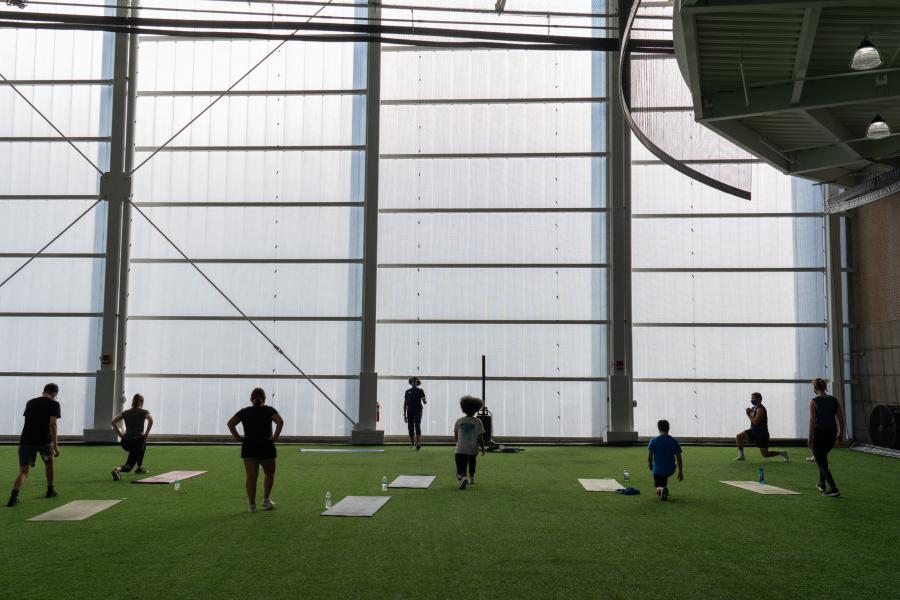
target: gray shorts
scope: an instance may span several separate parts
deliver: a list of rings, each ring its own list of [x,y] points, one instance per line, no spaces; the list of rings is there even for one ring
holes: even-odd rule
[[[28,466],[35,467],[37,455],[40,455],[42,460],[45,464],[52,462],[55,452],[51,443],[46,445],[21,445],[18,447],[19,463],[20,467]]]

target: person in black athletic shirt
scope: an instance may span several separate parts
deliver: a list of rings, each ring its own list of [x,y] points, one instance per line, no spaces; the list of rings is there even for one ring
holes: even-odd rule
[[[18,504],[19,491],[27,479],[30,468],[35,466],[37,456],[40,455],[45,467],[47,485],[46,498],[51,498],[58,495],[54,487],[55,471],[55,458],[60,456],[57,433],[57,421],[61,416],[60,403],[56,400],[59,390],[57,384],[49,383],[44,387],[42,396],[29,400],[26,405],[24,413],[24,425],[21,433],[18,451],[20,470],[14,482],[13,487],[7,506],[12,507]]]
[[[827,384],[824,379],[816,378],[812,383],[816,396],[810,401],[809,408],[810,416],[809,427],[808,446],[813,452],[819,471],[819,480],[816,487],[822,495],[833,497],[839,497],[840,493],[831,473],[828,463],[828,454],[836,444],[840,444],[843,440],[845,428],[845,420],[843,410],[837,399],[827,393]]]
[[[415,447],[417,450],[421,448],[421,421],[423,413],[423,405],[428,403],[424,391],[420,388],[421,382],[416,376],[409,379],[410,388],[405,393],[404,404],[403,408],[404,414],[404,422],[408,424],[408,431],[411,443],[411,447]]]
[[[117,435],[121,440],[121,448],[129,453],[125,464],[112,470],[112,476],[115,481],[120,481],[122,472],[128,473],[136,466],[135,473],[141,474],[148,471],[142,467],[148,437],[153,425],[153,419],[149,411],[143,408],[144,399],[141,394],[134,394],[131,408],[123,412],[112,420],[111,424]],[[121,430],[118,425],[123,420],[125,424],[125,432]],[[144,431],[145,422],[147,426]]]
[[[276,465],[276,450],[275,443],[278,439],[284,424],[282,417],[274,408],[265,405],[266,395],[263,389],[255,388],[251,393],[251,406],[241,409],[226,423],[234,438],[242,443],[241,456],[244,461],[246,473],[245,487],[249,502],[249,512],[253,513],[257,511],[256,500],[256,489],[260,465],[264,472],[264,493],[263,510],[275,509],[275,503],[271,498],[271,491],[274,484]],[[244,432],[243,438],[236,430],[237,424],[242,424]],[[273,421],[276,426],[273,435],[272,428]]]
[[[762,402],[761,393],[755,392],[750,395],[752,407],[748,407],[745,412],[750,422],[750,428],[738,434],[736,440],[738,455],[734,460],[739,461],[745,460],[743,446],[749,441],[757,444],[762,456],[766,458],[781,456],[784,462],[789,462],[789,456],[787,451],[769,451],[769,436],[767,411]]]

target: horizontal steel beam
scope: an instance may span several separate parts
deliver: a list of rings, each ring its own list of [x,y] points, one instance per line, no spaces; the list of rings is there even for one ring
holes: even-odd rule
[[[34,257],[36,259],[62,259],[83,258],[100,259],[105,258],[105,253],[42,253],[36,256],[33,252],[15,253],[6,252],[4,253],[0,253],[0,258],[30,258]]]
[[[103,316],[101,312],[0,312],[0,318],[94,318]]]
[[[157,146],[137,146],[134,151],[146,153],[158,151],[163,152],[256,152],[261,151],[284,152],[336,152],[359,151],[365,150],[365,145],[290,145],[270,146],[266,145],[222,146],[218,145],[202,146],[175,146],[169,145],[161,148]]]
[[[558,319],[554,320],[544,319],[426,319],[417,319],[378,319],[377,323],[382,324],[451,325],[589,325],[607,325],[610,320],[574,320]]]
[[[380,158],[386,160],[427,159],[467,159],[518,158],[571,158],[594,157],[605,157],[608,153],[602,152],[511,152],[509,153],[437,153],[381,154]]]
[[[129,372],[125,376],[132,379],[245,379],[264,380],[268,379],[289,380],[304,380],[308,379],[299,373],[282,374],[268,373],[261,374],[257,373],[153,373]],[[357,380],[359,375],[344,374],[307,374],[309,379],[318,380]]]
[[[377,268],[415,269],[413,268],[429,269],[522,269],[529,268],[552,269],[577,269],[584,268],[591,269],[608,267],[607,263],[380,263]]]
[[[242,322],[247,320],[243,316],[223,315],[130,315],[126,318],[130,321],[209,321],[222,322],[237,321]],[[247,317],[252,321],[265,322],[356,322],[361,321],[361,317],[357,316],[251,316]]]
[[[777,323],[773,322],[761,323],[719,322],[699,322],[695,323],[683,322],[634,322],[633,327],[652,328],[826,328],[828,323]]]
[[[605,376],[588,377],[540,376],[488,376],[484,379],[488,381],[503,382],[604,382],[609,378]],[[424,381],[482,381],[481,375],[464,376],[452,375],[432,375],[416,374],[416,377]],[[384,374],[378,373],[378,380],[409,380],[410,374]]]
[[[36,200],[96,200],[100,198],[100,195],[58,195],[36,194],[7,194],[5,195],[0,195],[0,200],[23,200],[27,201]]]
[[[492,207],[486,208],[482,207],[468,208],[462,207],[458,208],[380,208],[378,213],[383,214],[501,214],[509,213],[514,214],[542,214],[565,213],[606,213],[609,209],[598,207]]]
[[[65,137],[55,136],[6,136],[0,138],[0,143],[69,143],[73,142],[96,143],[108,143],[111,137],[81,136],[69,136]]]
[[[743,379],[733,378],[669,378],[663,377],[657,378],[635,377],[633,381],[644,383],[690,383],[701,384],[705,383],[718,384],[763,384],[767,383],[780,384],[810,384],[812,377],[800,379],[756,378],[747,378]]]
[[[825,267],[715,267],[674,267],[646,268],[634,267],[631,272],[666,273],[754,273],[779,272],[796,273],[806,272],[825,273]]]
[[[251,89],[240,90],[236,89],[231,91],[223,90],[146,90],[137,92],[137,97],[202,97],[209,96],[214,97],[223,96],[230,97],[269,96],[273,97],[296,96],[351,96],[366,95],[367,89],[323,89],[319,90],[313,89],[289,89],[281,90],[273,89],[259,90]]]
[[[732,219],[733,218],[747,218],[751,219],[768,218],[823,218],[825,213],[817,212],[792,212],[756,213],[749,212],[745,213],[635,213],[632,216],[633,219],[689,219],[722,218]]]
[[[323,207],[332,208],[350,208],[365,207],[364,202],[226,202],[190,202],[154,202],[134,202],[134,206],[152,208],[194,208],[198,207],[207,208],[249,208],[253,207],[266,208],[319,208]]]
[[[363,259],[302,259],[272,258],[192,258],[191,261],[198,264],[361,264]],[[182,258],[133,258],[129,261],[133,264],[189,264],[188,261]]]
[[[556,104],[579,103],[603,103],[608,101],[608,97],[602,96],[595,97],[532,97],[492,98],[420,99],[382,99],[381,106],[433,105],[468,105],[491,104]]]
[[[0,373],[0,378],[15,377],[53,378],[91,378],[96,377],[96,372],[77,372],[55,371],[4,371]]]
[[[109,86],[113,84],[113,80],[109,79],[11,79],[7,81],[0,81],[0,89],[4,86],[13,86],[17,87],[26,86]]]

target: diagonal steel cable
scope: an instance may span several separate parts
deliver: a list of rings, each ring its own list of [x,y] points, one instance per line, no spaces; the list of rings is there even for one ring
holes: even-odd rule
[[[287,355],[238,305],[190,258],[183,252],[179,246],[156,225],[142,209],[129,199],[129,204],[160,234],[175,251],[179,254],[215,289],[277,352],[307,380],[321,395],[353,425],[358,425],[334,400]]]
[[[130,174],[133,174],[166,147],[195,122],[255,71],[259,67],[282,48],[291,39],[289,38],[282,41],[278,44],[224,91],[220,94],[208,105],[160,146],[156,149],[133,169]],[[330,0],[324,4],[312,15],[306,20],[306,24],[310,22],[316,17],[328,6],[334,1]],[[292,37],[299,33],[302,29],[295,29],[290,36]]]
[[[41,254],[58,239],[76,224],[103,200],[99,199],[95,202],[83,212],[73,221],[48,242],[39,250],[29,258],[18,268],[16,270],[0,283],[0,288],[1,288]]]
[[[63,139],[81,156],[102,176],[103,171],[75,145],[69,137],[67,136],[39,109],[8,79],[0,72],[0,78],[20,97]]]

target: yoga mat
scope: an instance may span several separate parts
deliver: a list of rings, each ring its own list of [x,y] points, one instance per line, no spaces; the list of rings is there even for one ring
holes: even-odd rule
[[[613,492],[624,487],[614,479],[579,479],[578,480],[587,492]]]
[[[399,475],[394,481],[390,483],[388,487],[393,488],[420,489],[425,489],[429,488],[436,478],[436,476],[430,475]]]
[[[84,520],[115,505],[122,500],[76,500],[37,516],[27,519],[27,521],[79,521]]]
[[[380,453],[384,452],[384,449],[317,449],[301,448],[299,451],[303,453]]]
[[[721,483],[747,490],[757,493],[767,495],[801,495],[801,493],[781,488],[766,484],[761,484],[755,481],[720,481]]]
[[[371,517],[390,500],[391,496],[347,496],[329,509],[320,514],[324,516],[366,517]]]
[[[134,480],[133,483],[156,484],[168,484],[172,483],[176,480],[184,480],[207,473],[207,471],[171,471],[169,472],[139,480]]]

